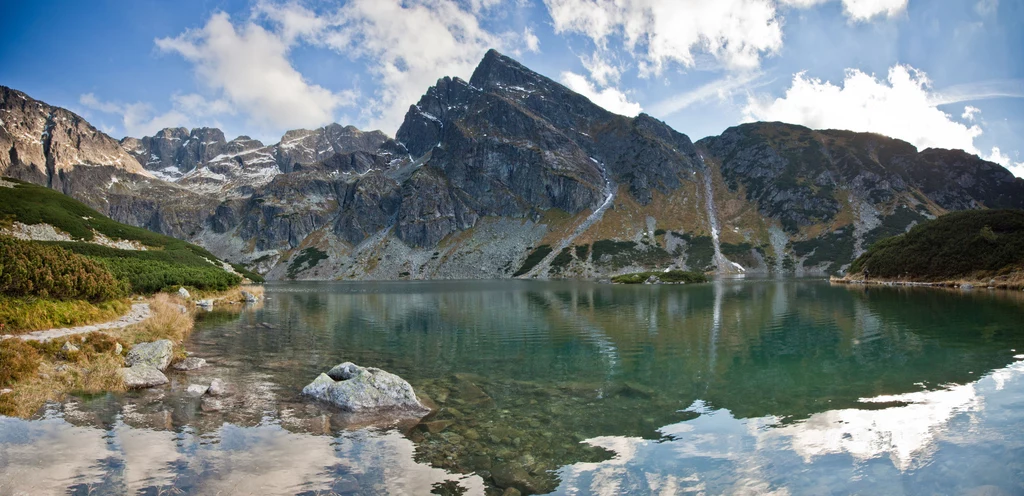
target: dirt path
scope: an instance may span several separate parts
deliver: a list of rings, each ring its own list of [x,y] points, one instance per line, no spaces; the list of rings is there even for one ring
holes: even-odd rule
[[[38,341],[45,342],[67,336],[72,335],[112,329],[120,329],[137,323],[147,319],[150,315],[149,303],[138,303],[132,305],[131,311],[116,320],[99,324],[88,325],[70,328],[61,328],[37,331],[19,335],[0,335],[0,340],[11,338],[19,338],[26,341]]]

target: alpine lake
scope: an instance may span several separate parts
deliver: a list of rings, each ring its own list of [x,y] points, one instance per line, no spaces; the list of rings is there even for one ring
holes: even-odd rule
[[[719,279],[707,284],[620,286],[593,282],[481,281],[267,284],[266,300],[254,306],[203,314],[185,347],[210,365],[192,372],[168,371],[168,386],[120,394],[77,396],[47,406],[30,420],[0,417],[0,495],[21,494],[575,494],[1024,495],[1024,292],[834,285],[819,279]],[[438,408],[426,419],[386,423],[352,417],[299,394],[318,374],[345,360],[398,374]],[[189,384],[207,384],[220,377],[229,389],[216,406],[185,391]]]

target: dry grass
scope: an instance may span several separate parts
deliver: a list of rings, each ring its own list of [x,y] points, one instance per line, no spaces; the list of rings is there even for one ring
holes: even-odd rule
[[[176,295],[170,295],[166,293],[159,293],[148,301],[151,313],[149,318],[141,322],[112,333],[128,345],[162,339],[169,339],[178,344],[190,335],[194,327],[194,317],[192,312],[181,298]]]
[[[176,354],[180,359],[184,354],[181,344],[194,329],[194,312],[179,296],[160,293],[149,299],[151,314],[145,321],[117,330],[70,336],[46,342],[24,342],[16,338],[0,342],[0,387],[10,387],[11,393],[0,396],[0,414],[26,417],[36,413],[45,402],[59,400],[68,392],[95,393],[105,391],[123,391],[125,387],[117,371],[124,366],[123,356],[133,344],[168,338],[176,344]],[[61,350],[67,341],[80,349],[69,353]],[[122,344],[122,354],[114,354],[117,344]]]
[[[65,301],[35,298],[19,298],[0,296],[0,334],[20,334],[38,330],[86,325],[110,321],[116,319],[130,310],[130,304],[127,300],[119,299],[94,304],[83,300],[73,300]]]
[[[220,304],[233,304],[246,302],[243,292],[249,293],[255,296],[257,299],[262,300],[265,292],[263,285],[244,285],[222,292],[203,294],[201,299],[213,299],[215,305]]]
[[[4,386],[12,387],[11,393],[0,396],[0,414],[24,417],[32,415],[47,401],[59,400],[67,392],[74,391],[86,393],[123,390],[124,387],[117,370],[123,366],[123,357],[115,353],[119,339],[100,333],[93,333],[88,335],[76,335],[44,343],[36,342],[25,342],[18,339],[10,339],[0,342],[0,348],[18,354],[18,364],[12,366],[5,360],[0,366],[6,379],[14,379]],[[78,351],[65,352],[62,348],[67,341],[78,347]]]

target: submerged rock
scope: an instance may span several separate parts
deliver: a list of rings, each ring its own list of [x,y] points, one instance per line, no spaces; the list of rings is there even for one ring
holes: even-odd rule
[[[212,396],[221,396],[226,394],[226,389],[224,384],[222,380],[216,377],[211,383],[208,390],[208,394]]]
[[[126,365],[129,367],[140,365],[152,366],[162,371],[166,370],[171,361],[173,352],[173,343],[169,340],[164,339],[152,342],[137,344],[131,348],[125,360]]]
[[[189,357],[185,359],[174,364],[173,367],[175,370],[188,371],[195,370],[205,366],[206,364],[206,360],[202,358],[193,357]]]
[[[303,394],[332,404],[346,411],[353,412],[366,412],[378,410],[396,410],[419,414],[425,414],[430,411],[418,399],[411,385],[400,377],[377,368],[366,368],[347,362],[334,367],[329,373],[323,373],[303,389]],[[329,374],[342,379],[337,380]]]
[[[126,387],[130,389],[134,389],[147,388],[166,384],[170,381],[160,370],[153,366],[147,365],[136,365],[119,369],[119,373]]]
[[[205,395],[209,389],[209,387],[204,385],[196,384],[192,384],[187,387],[186,392],[191,395],[200,396]]]

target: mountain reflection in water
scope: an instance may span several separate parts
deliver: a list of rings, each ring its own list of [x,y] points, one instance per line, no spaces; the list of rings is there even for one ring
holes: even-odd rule
[[[1024,308],[1018,294],[910,289],[834,287],[823,281],[721,281],[705,285],[626,287],[574,282],[500,282],[288,284],[269,285],[266,305],[234,315],[214,314],[199,324],[187,347],[213,365],[196,373],[172,375],[172,385],[160,390],[68,399],[29,421],[0,417],[0,494],[167,492],[170,487],[192,494],[240,493],[481,494],[508,482],[563,494],[970,494],[1024,494],[1024,354]],[[403,432],[350,425],[338,413],[300,398],[298,391],[322,370],[345,360],[397,372],[442,407],[435,419],[453,422],[443,432]],[[213,377],[223,377],[234,389],[222,412],[205,412],[182,391],[191,382],[207,383]]]

